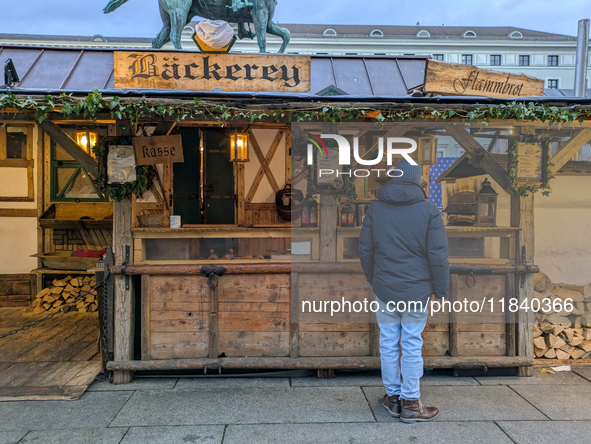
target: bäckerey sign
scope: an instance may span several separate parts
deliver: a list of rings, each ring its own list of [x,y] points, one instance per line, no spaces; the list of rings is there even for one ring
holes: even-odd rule
[[[290,92],[301,93],[310,91],[311,58],[304,56],[274,55],[266,54],[215,54],[151,52],[134,52],[116,51],[114,55],[115,77],[115,89],[162,89],[196,91],[210,91],[217,88],[227,92],[250,91],[273,92]]]
[[[437,61],[429,60],[427,65],[424,89],[425,93],[433,93],[447,95],[458,95],[503,98],[536,97],[544,96],[544,81],[524,74],[515,74],[479,69],[470,65],[454,64]]]

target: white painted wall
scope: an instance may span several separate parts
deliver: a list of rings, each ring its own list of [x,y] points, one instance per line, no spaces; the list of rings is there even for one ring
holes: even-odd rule
[[[591,283],[591,197],[589,193],[591,189],[591,177],[581,176],[557,176],[551,183],[553,191],[548,198],[536,193],[535,200],[535,261],[554,283],[566,283],[576,285],[582,285]]]
[[[36,217],[24,218],[0,217],[0,274],[26,274],[37,267],[37,259],[29,256],[37,253],[37,221]],[[26,197],[28,193],[26,168],[0,168],[0,196],[17,196]],[[37,209],[37,189],[37,127],[33,134],[33,154],[35,161],[34,177],[35,185],[35,202],[0,202],[0,209]]]

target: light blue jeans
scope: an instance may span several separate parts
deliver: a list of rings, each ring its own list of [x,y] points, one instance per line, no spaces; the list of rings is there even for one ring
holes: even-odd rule
[[[423,304],[424,311],[406,310],[405,312],[389,311],[387,305],[376,297],[379,307],[376,316],[380,331],[380,347],[382,378],[386,391],[389,396],[399,395],[402,399],[414,401],[420,399],[420,379],[423,375],[423,365],[422,350],[423,342],[421,334],[425,327],[428,316],[428,312]],[[395,307],[390,303],[390,310]],[[399,355],[402,348],[402,356]]]

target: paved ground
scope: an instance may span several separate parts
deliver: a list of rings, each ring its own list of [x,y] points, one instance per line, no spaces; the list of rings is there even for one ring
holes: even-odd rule
[[[216,379],[137,379],[132,385],[116,386],[104,382],[94,383],[78,401],[10,402],[0,403],[0,444],[25,443],[98,444],[198,443],[202,444],[317,443],[343,444],[364,443],[522,443],[563,442],[573,444],[591,442],[591,368],[574,368],[573,372],[550,375],[535,370],[534,378],[499,377],[479,378],[455,378],[443,375],[426,375],[422,383],[423,400],[426,404],[439,406],[441,416],[431,423],[407,425],[389,417],[378,403],[384,392],[378,374],[345,375],[326,380],[314,378]]]

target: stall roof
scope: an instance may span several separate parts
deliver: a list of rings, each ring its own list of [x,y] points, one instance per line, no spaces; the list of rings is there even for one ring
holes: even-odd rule
[[[114,90],[114,71],[113,50],[69,49],[12,46],[14,47],[0,47],[0,66],[8,59],[12,59],[21,80],[17,87],[28,90],[90,91],[94,89],[105,90]],[[332,90],[349,95],[386,96],[407,96],[408,91],[423,84],[427,56],[378,57],[346,56],[311,56],[311,95]]]
[[[487,174],[484,170],[476,165],[469,163],[470,158],[467,153],[462,156],[435,181],[438,183],[452,181],[458,179],[479,176]],[[577,161],[569,160],[558,172],[559,175],[574,175],[591,174],[591,162],[587,161]],[[508,164],[508,156],[505,154],[490,154],[498,163],[503,169],[507,170]]]
[[[201,97],[247,99],[321,100],[344,101],[408,102],[409,92],[423,84],[428,56],[357,56],[311,55],[311,92],[306,94],[251,92],[226,92],[219,90],[198,92]],[[21,81],[10,91],[30,95],[69,93],[84,95],[96,88],[105,94],[125,96],[145,96],[194,97],[196,91],[150,90],[128,90],[114,89],[114,49],[37,47],[33,46],[0,46],[0,67],[7,59],[12,59]],[[454,96],[450,97],[411,97],[414,103],[447,103],[451,104],[470,103],[491,104],[506,103],[515,99],[500,99],[477,97]],[[564,104],[591,104],[591,100],[587,98],[573,98],[573,91],[552,89],[545,91],[545,97],[523,99],[540,102]],[[586,96],[591,98],[591,89]],[[159,50],[166,53],[172,50]],[[0,85],[0,90],[6,89]]]

